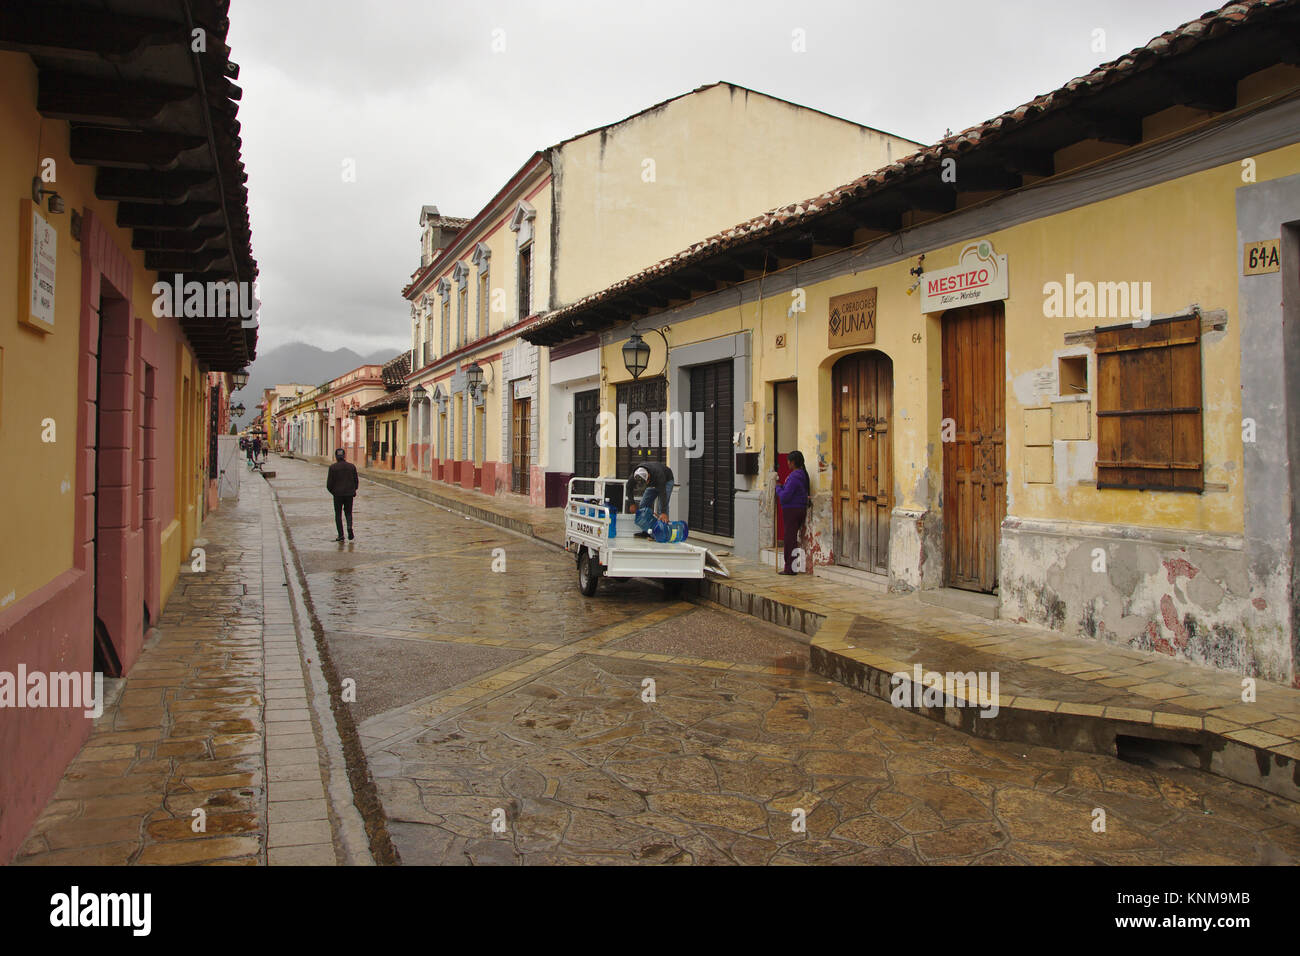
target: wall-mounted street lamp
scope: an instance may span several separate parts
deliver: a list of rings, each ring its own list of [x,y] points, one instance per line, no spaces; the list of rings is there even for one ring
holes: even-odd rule
[[[640,334],[634,329],[629,339],[622,348],[622,353],[625,366],[635,381],[647,368],[651,352],[650,346],[646,343]],[[650,330],[657,333],[664,339],[665,347],[665,370],[667,365],[668,341],[663,331],[659,329]]]
[[[635,380],[644,372],[648,364],[651,350],[640,335],[634,332],[622,349],[625,366]]]
[[[236,391],[241,389],[247,385],[249,379],[249,375],[247,371],[239,371],[231,374],[232,382],[232,391]]]
[[[32,199],[39,207],[44,196],[49,196],[48,208],[51,213],[60,214],[65,211],[65,202],[55,190],[43,188],[40,176],[33,177],[32,186]]]
[[[244,405],[242,403],[238,403],[230,407],[231,414],[237,418],[244,416],[246,410]]]
[[[474,360],[466,370],[467,382],[471,397],[476,403],[481,400],[485,390],[491,387],[492,383],[491,377],[485,384],[484,379],[484,369]],[[489,365],[489,371],[491,371],[491,365]]]

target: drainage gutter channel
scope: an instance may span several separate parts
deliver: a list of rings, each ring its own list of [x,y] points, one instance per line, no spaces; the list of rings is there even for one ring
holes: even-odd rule
[[[300,657],[309,680],[314,719],[326,759],[326,792],[337,835],[336,845],[346,865],[390,865],[401,863],[387,829],[387,821],[348,706],[342,701],[341,684],[333,664],[323,630],[315,614],[302,565],[299,561],[275,487],[267,481],[274,503],[282,560],[297,632]]]

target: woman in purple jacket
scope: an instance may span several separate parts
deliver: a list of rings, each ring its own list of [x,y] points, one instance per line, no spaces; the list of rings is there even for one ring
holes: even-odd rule
[[[792,452],[786,457],[792,470],[784,481],[777,479],[777,497],[783,513],[784,529],[784,569],[777,573],[788,575],[797,573],[791,567],[794,550],[797,544],[799,532],[805,519],[809,500],[810,482],[803,455],[797,450]]]

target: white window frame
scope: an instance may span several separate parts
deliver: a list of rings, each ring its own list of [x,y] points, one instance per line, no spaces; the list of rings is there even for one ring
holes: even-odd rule
[[[534,248],[534,222],[536,215],[536,210],[528,201],[520,200],[511,218],[509,228],[516,233],[516,254],[515,258],[516,274],[515,307],[513,314],[507,315],[507,324],[513,324],[521,320],[520,310],[518,271],[521,256],[526,249],[529,253],[530,265],[528,280],[528,306],[527,315],[536,312],[535,279],[537,268],[537,262]]]
[[[451,351],[450,344],[450,334],[451,330],[450,317],[450,281],[444,276],[438,282],[436,288],[437,293],[440,298],[440,318],[444,320],[440,324],[440,346],[437,353],[441,356]]]
[[[456,339],[457,347],[461,347],[467,344],[469,340],[469,326],[468,322],[469,304],[468,278],[470,273],[470,267],[468,262],[461,260],[456,263],[452,274],[457,286],[456,321]]]
[[[476,323],[477,337],[481,338],[489,333],[491,328],[490,313],[490,264],[491,250],[484,242],[478,242],[471,260],[478,270],[477,286]]]

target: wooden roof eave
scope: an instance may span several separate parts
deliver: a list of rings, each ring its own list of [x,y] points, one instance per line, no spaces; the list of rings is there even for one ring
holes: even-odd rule
[[[240,156],[236,102],[243,94],[232,82],[239,75],[225,42],[227,4],[222,0],[95,0],[61,0],[0,9],[0,48],[29,53],[38,68],[37,110],[44,116],[69,122],[72,160],[97,167],[96,195],[118,204],[116,220],[133,233],[132,246],[145,252],[146,267],[153,271],[186,273],[186,280],[252,282],[257,275],[248,220],[246,178]],[[199,361],[212,371],[239,371],[255,358],[256,330],[236,318],[211,320],[202,326],[184,322]],[[205,30],[206,52],[190,49],[195,28]]]

